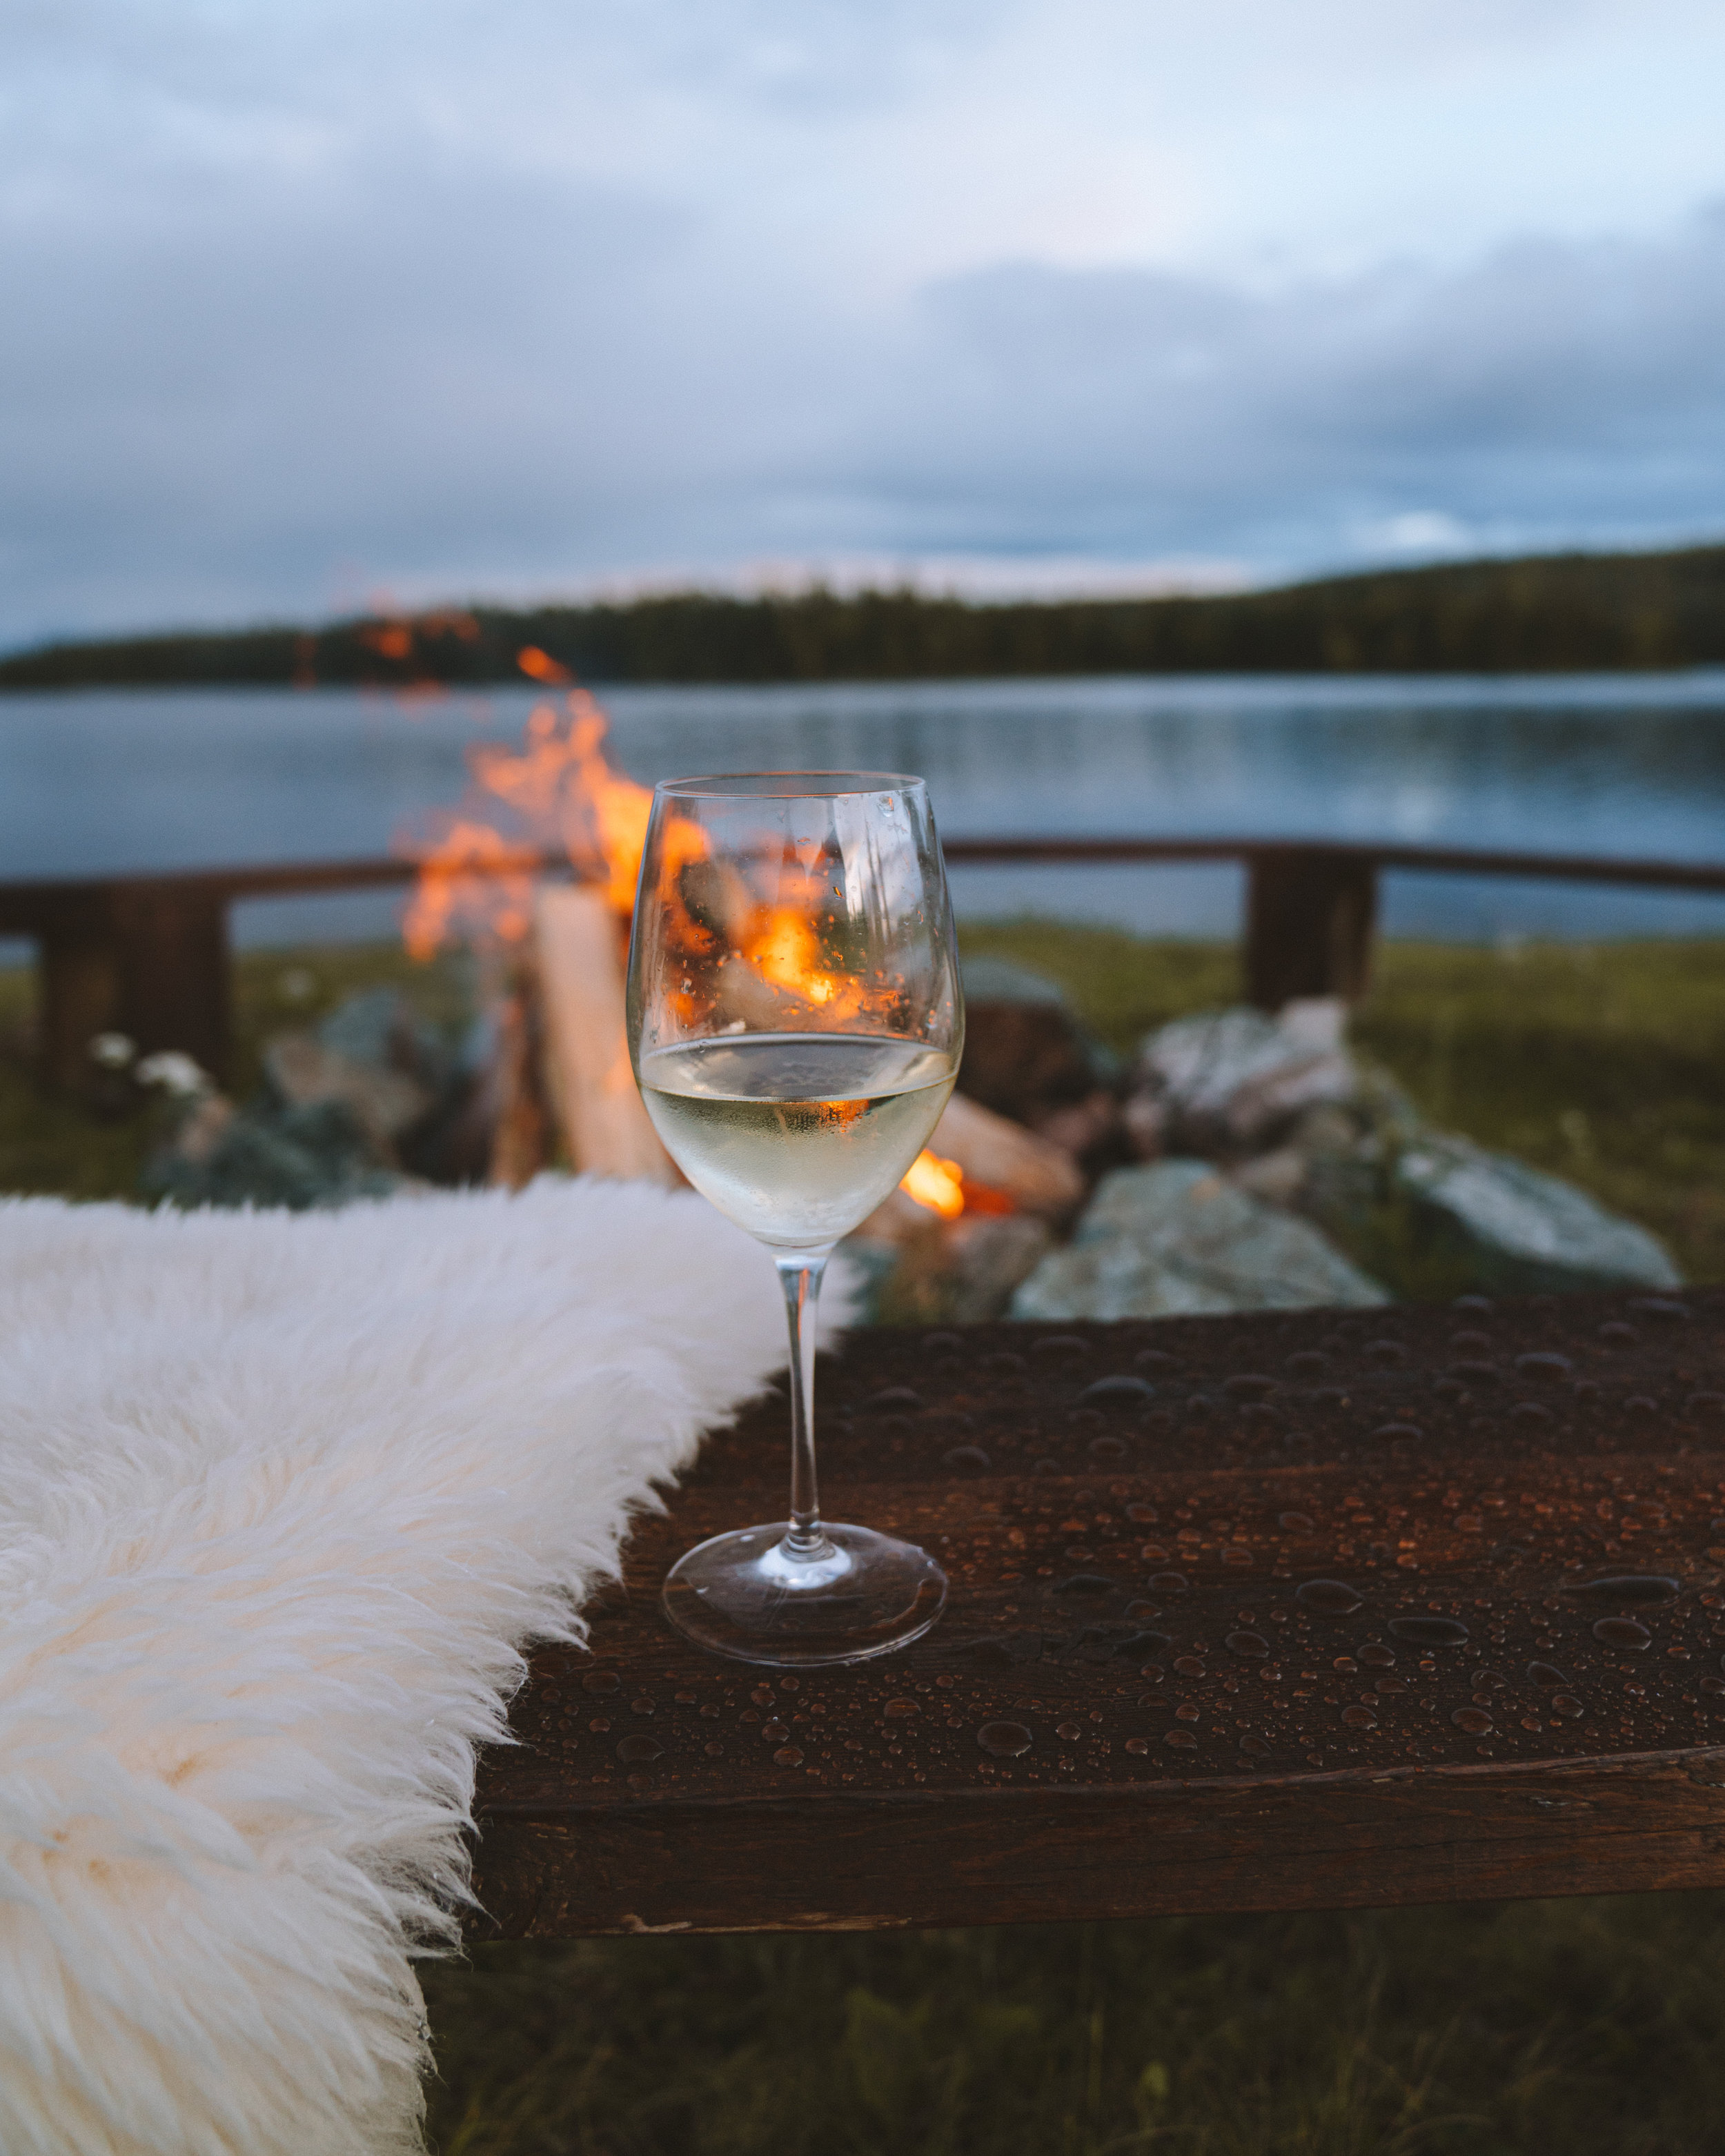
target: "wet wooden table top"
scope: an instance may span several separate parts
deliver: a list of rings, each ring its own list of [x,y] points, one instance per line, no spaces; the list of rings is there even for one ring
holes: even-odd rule
[[[520,1748],[492,1753],[481,1771],[477,1884],[492,1936],[948,1924],[1725,1885],[1725,1290],[1671,1298],[1615,1295],[1467,1306],[862,1334],[820,1368],[823,1495],[828,1512],[924,1542],[950,1574],[947,1611],[927,1639],[880,1662],[785,1676],[706,1656],[669,1630],[658,1610],[659,1580],[691,1543],[782,1512],[788,1440],[782,1396],[714,1440],[668,1513],[634,1535],[624,1585],[594,1609],[590,1652],[542,1651],[511,1716]]]

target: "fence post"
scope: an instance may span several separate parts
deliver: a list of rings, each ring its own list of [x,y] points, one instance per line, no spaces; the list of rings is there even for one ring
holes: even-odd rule
[[[1245,973],[1250,1001],[1272,1013],[1295,998],[1329,996],[1357,1002],[1368,984],[1377,901],[1377,867],[1370,856],[1333,849],[1286,845],[1253,850],[1249,858]]]
[[[144,1053],[178,1049],[219,1080],[228,1076],[232,998],[226,894],[196,880],[141,879],[116,887],[114,910],[121,983],[121,1025]]]
[[[162,1050],[182,1050],[219,1079],[228,1075],[232,993],[225,892],[199,879],[138,879],[39,887],[18,924],[38,940],[39,1066],[44,1082],[54,1090],[83,1091],[92,1079],[90,1042],[103,1031],[123,1032],[144,1055]]]

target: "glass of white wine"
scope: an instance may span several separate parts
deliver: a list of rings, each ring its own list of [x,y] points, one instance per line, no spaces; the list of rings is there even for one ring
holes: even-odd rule
[[[865,1527],[822,1522],[818,1507],[813,1415],[816,1310],[822,1276],[834,1245],[891,1193],[932,1134],[954,1086],[963,1043],[963,1001],[943,863],[923,782],[893,773],[742,773],[665,782],[656,788],[638,890],[629,968],[629,1030],[634,1070],[648,1111],[667,1149],[695,1187],[773,1252],[789,1317],[792,1447],[789,1519],[717,1535],[686,1553],[666,1578],[664,1604],[671,1622],[703,1647],[744,1661],[791,1666],[865,1660],[904,1645],[934,1624],[945,1602],[946,1577],[922,1549]]]

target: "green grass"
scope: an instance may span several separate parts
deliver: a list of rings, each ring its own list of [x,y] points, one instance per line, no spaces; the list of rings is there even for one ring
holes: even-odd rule
[[[1058,2156],[1155,2149],[1208,2156],[1697,2156],[1719,2148],[1725,2087],[1725,1896],[1695,1894],[1276,1918],[1207,1919],[922,1934],[500,1944],[476,1950],[470,1964],[424,1969],[441,2077],[432,2091],[431,2132],[442,2156]]]

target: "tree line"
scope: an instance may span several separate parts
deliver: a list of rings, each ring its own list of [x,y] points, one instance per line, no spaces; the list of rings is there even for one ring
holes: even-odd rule
[[[48,644],[0,659],[0,690],[253,685],[431,687],[573,677],[588,682],[752,683],[1016,675],[1196,673],[1484,673],[1662,669],[1725,663],[1725,545],[1656,553],[1563,555],[1469,562],[1327,578],[1271,589],[1223,595],[980,603],[907,589],[732,597],[696,591],[618,602],[515,608],[481,606],[348,619],[316,628],[280,625]]]

